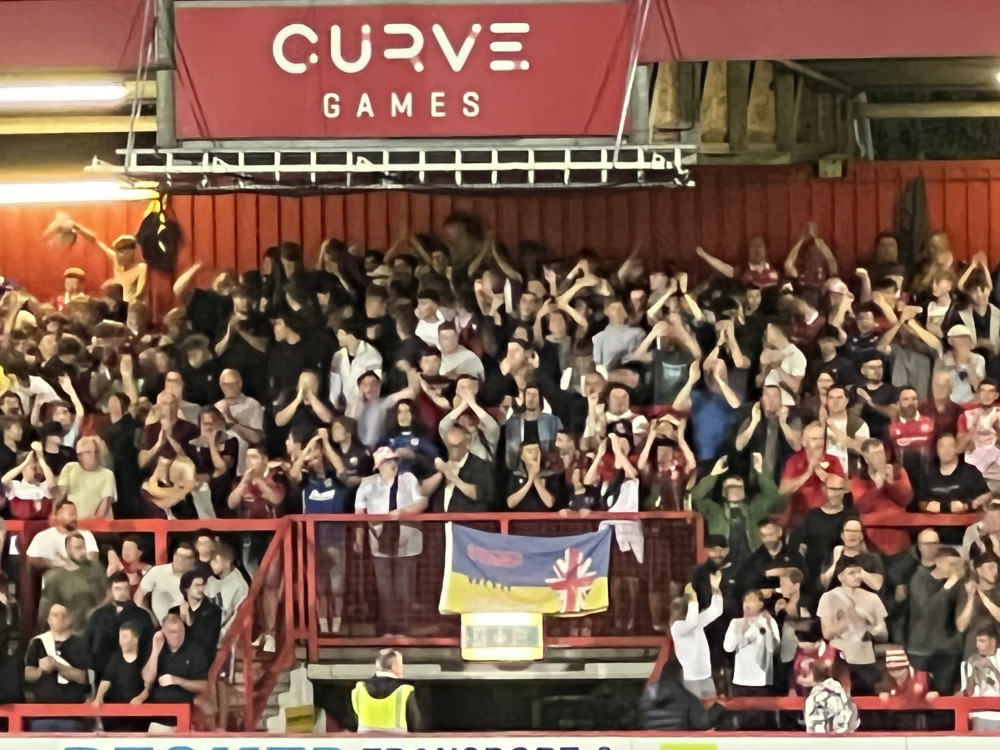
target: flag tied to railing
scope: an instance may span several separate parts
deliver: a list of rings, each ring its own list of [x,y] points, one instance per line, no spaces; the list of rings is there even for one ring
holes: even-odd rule
[[[612,530],[608,528],[592,533],[557,537],[534,537],[489,533],[448,522],[446,529],[446,550],[444,579],[439,608],[442,615],[481,612],[529,612],[565,616],[577,616],[604,612],[608,606],[608,578]]]

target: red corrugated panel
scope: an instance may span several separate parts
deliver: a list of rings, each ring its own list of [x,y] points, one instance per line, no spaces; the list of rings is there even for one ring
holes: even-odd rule
[[[925,179],[930,227],[948,229],[956,255],[962,259],[983,248],[994,262],[1000,260],[1000,163],[946,163],[854,163],[841,180],[818,180],[810,166],[743,168],[699,168],[696,188],[592,192],[547,191],[466,195],[395,191],[291,199],[264,195],[211,195],[174,198],[170,204],[188,239],[179,257],[181,271],[197,258],[207,266],[198,282],[207,284],[213,270],[229,268],[244,271],[254,266],[262,252],[282,239],[302,240],[308,265],[314,265],[322,239],[337,236],[359,246],[385,248],[405,226],[418,233],[439,229],[446,215],[459,208],[480,214],[502,243],[513,248],[520,239],[536,239],[548,244],[554,256],[567,257],[588,246],[605,257],[622,257],[644,239],[650,262],[670,258],[691,271],[703,268],[692,252],[697,243],[726,260],[741,262],[748,236],[761,231],[768,241],[774,263],[780,264],[809,219],[814,218],[845,268],[868,253],[877,232],[893,227],[905,182],[919,175]],[[57,208],[53,206],[3,206],[0,212],[0,272],[47,297],[58,293],[63,268],[74,264],[85,269],[92,290],[110,273],[110,265],[102,255],[81,242],[69,252],[46,248],[41,235]],[[109,240],[121,233],[135,231],[146,207],[144,203],[72,206],[71,211],[76,219]],[[150,285],[158,312],[172,305],[171,279],[153,275]]]

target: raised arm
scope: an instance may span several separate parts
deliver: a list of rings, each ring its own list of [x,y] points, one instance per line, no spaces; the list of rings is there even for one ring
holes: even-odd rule
[[[21,463],[13,467],[0,478],[0,483],[7,485],[14,481],[18,477],[22,475],[22,474],[29,464],[32,458],[32,454],[30,451]]]
[[[722,275],[728,278],[734,278],[735,274],[735,270],[733,266],[711,255],[700,246],[696,247],[696,254],[713,269]]]
[[[146,263],[139,263],[137,266],[137,273],[135,299],[143,299],[147,281],[148,267]]]
[[[89,229],[82,226],[76,222],[71,220],[70,224],[76,233],[86,241],[102,250],[108,258],[115,262],[116,256],[115,251],[97,237],[95,233]]]
[[[675,411],[686,412],[690,410],[691,406],[691,392],[701,376],[701,364],[696,358],[692,363],[689,370],[689,377],[687,381],[675,398],[672,405]]]
[[[827,264],[830,277],[836,277],[838,273],[838,264],[832,251],[823,238],[819,236],[818,231],[814,222],[809,222],[809,231],[816,247],[823,256]]]
[[[517,281],[519,282],[523,280],[522,276],[507,260],[500,252],[496,243],[494,242],[491,247],[492,256],[503,273],[504,273],[508,280]]]
[[[669,324],[665,321],[658,321],[632,354],[632,358],[636,360],[646,361],[650,361],[649,349],[656,343],[660,337],[664,336],[669,332],[670,328]]]
[[[802,234],[791,249],[786,259],[783,267],[784,275],[790,279],[798,279],[797,263],[799,254],[805,242],[809,237],[808,231]]]
[[[85,411],[84,407],[76,391],[71,378],[66,374],[59,376],[58,382],[62,390],[67,394],[74,409],[75,417],[73,425],[70,429],[76,429],[78,433],[83,420]]]
[[[759,402],[755,402],[751,410],[750,417],[745,421],[736,437],[734,446],[737,451],[742,451],[746,449],[756,429],[760,424],[762,417],[761,407]]]
[[[594,459],[582,481],[586,485],[592,485],[596,484],[598,474],[598,470],[606,452],[607,448],[607,441],[601,440],[599,444]]]
[[[178,277],[173,286],[173,291],[176,299],[181,302],[186,304],[189,298],[190,289],[198,272],[202,267],[202,261],[197,261],[193,264]]]

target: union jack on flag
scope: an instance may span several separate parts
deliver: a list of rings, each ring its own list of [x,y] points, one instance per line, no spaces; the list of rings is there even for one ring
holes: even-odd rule
[[[574,547],[567,549],[563,557],[556,561],[553,565],[554,577],[545,579],[546,583],[559,594],[561,605],[560,613],[573,613],[582,611],[586,596],[598,576],[590,571],[592,560],[584,555],[582,551]]]
[[[608,579],[612,528],[577,535],[545,537],[490,533],[455,524],[447,524],[445,567],[439,611],[445,614],[457,614],[473,612],[529,612],[570,617],[603,612],[608,609]]]

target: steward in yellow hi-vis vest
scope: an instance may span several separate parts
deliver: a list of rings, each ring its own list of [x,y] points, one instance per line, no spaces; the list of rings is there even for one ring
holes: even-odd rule
[[[376,660],[374,676],[365,681],[357,683],[351,695],[353,708],[358,720],[358,732],[402,733],[420,731],[420,718],[413,687],[403,682],[403,657],[397,650],[386,649],[380,652]]]

